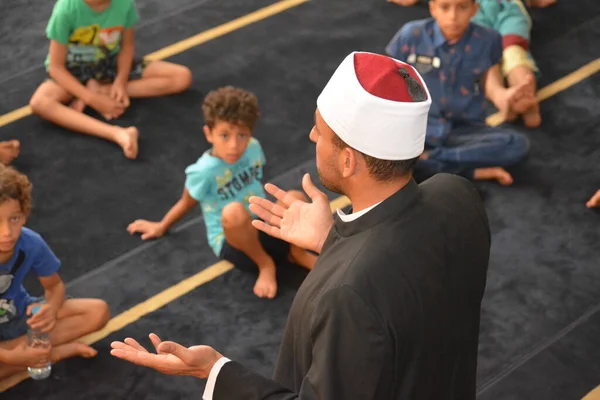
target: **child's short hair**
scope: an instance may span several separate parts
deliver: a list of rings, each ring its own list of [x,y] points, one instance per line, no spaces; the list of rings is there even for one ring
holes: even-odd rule
[[[20,203],[21,210],[25,215],[29,215],[31,208],[31,198],[32,184],[26,176],[12,167],[2,165],[0,168],[0,205],[11,199],[16,200]]]
[[[244,126],[253,131],[254,126],[260,115],[258,100],[254,94],[242,89],[228,86],[211,91],[205,98],[202,106],[205,123],[208,127],[212,129],[218,121],[228,122],[232,124]]]

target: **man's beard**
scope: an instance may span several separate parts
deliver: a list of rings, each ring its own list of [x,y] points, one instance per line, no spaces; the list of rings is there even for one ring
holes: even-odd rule
[[[337,177],[338,173],[333,168],[328,166],[327,168],[331,171],[331,175],[336,176],[336,179],[329,179],[323,174],[319,168],[317,168],[318,175],[321,182],[324,187],[330,191],[343,195],[345,195],[341,186],[341,177]]]

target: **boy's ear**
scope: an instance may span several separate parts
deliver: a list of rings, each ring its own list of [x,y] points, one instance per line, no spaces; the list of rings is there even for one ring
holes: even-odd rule
[[[205,135],[207,141],[212,144],[213,142],[212,137],[212,133],[210,127],[206,125],[204,125],[203,128],[202,128]]]

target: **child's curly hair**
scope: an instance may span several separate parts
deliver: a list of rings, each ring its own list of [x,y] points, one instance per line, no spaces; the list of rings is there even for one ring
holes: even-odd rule
[[[205,123],[208,127],[212,129],[218,121],[222,121],[237,125],[243,126],[253,131],[256,122],[260,115],[257,97],[252,93],[242,89],[229,86],[227,86],[210,92],[204,100],[202,107]]]
[[[0,168],[0,204],[1,204],[11,199],[16,200],[20,203],[21,210],[25,215],[29,215],[31,208],[31,198],[32,184],[26,176],[15,169],[13,167],[1,165]]]

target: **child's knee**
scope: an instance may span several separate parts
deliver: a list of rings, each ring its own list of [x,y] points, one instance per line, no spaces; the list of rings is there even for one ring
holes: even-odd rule
[[[178,73],[173,76],[174,81],[174,85],[178,88],[178,91],[184,91],[188,89],[192,84],[192,73],[190,69],[184,66],[179,66]]]
[[[34,115],[38,115],[43,112],[43,110],[47,109],[52,100],[46,96],[40,93],[35,92],[30,100],[29,105]]]
[[[251,219],[250,215],[242,203],[234,202],[226,205],[223,209],[221,217],[222,224],[224,229],[234,229],[248,223]]]
[[[88,307],[89,317],[86,319],[90,325],[90,328],[93,332],[101,329],[107,324],[110,319],[110,311],[108,305],[105,301],[98,299],[92,299]]]

